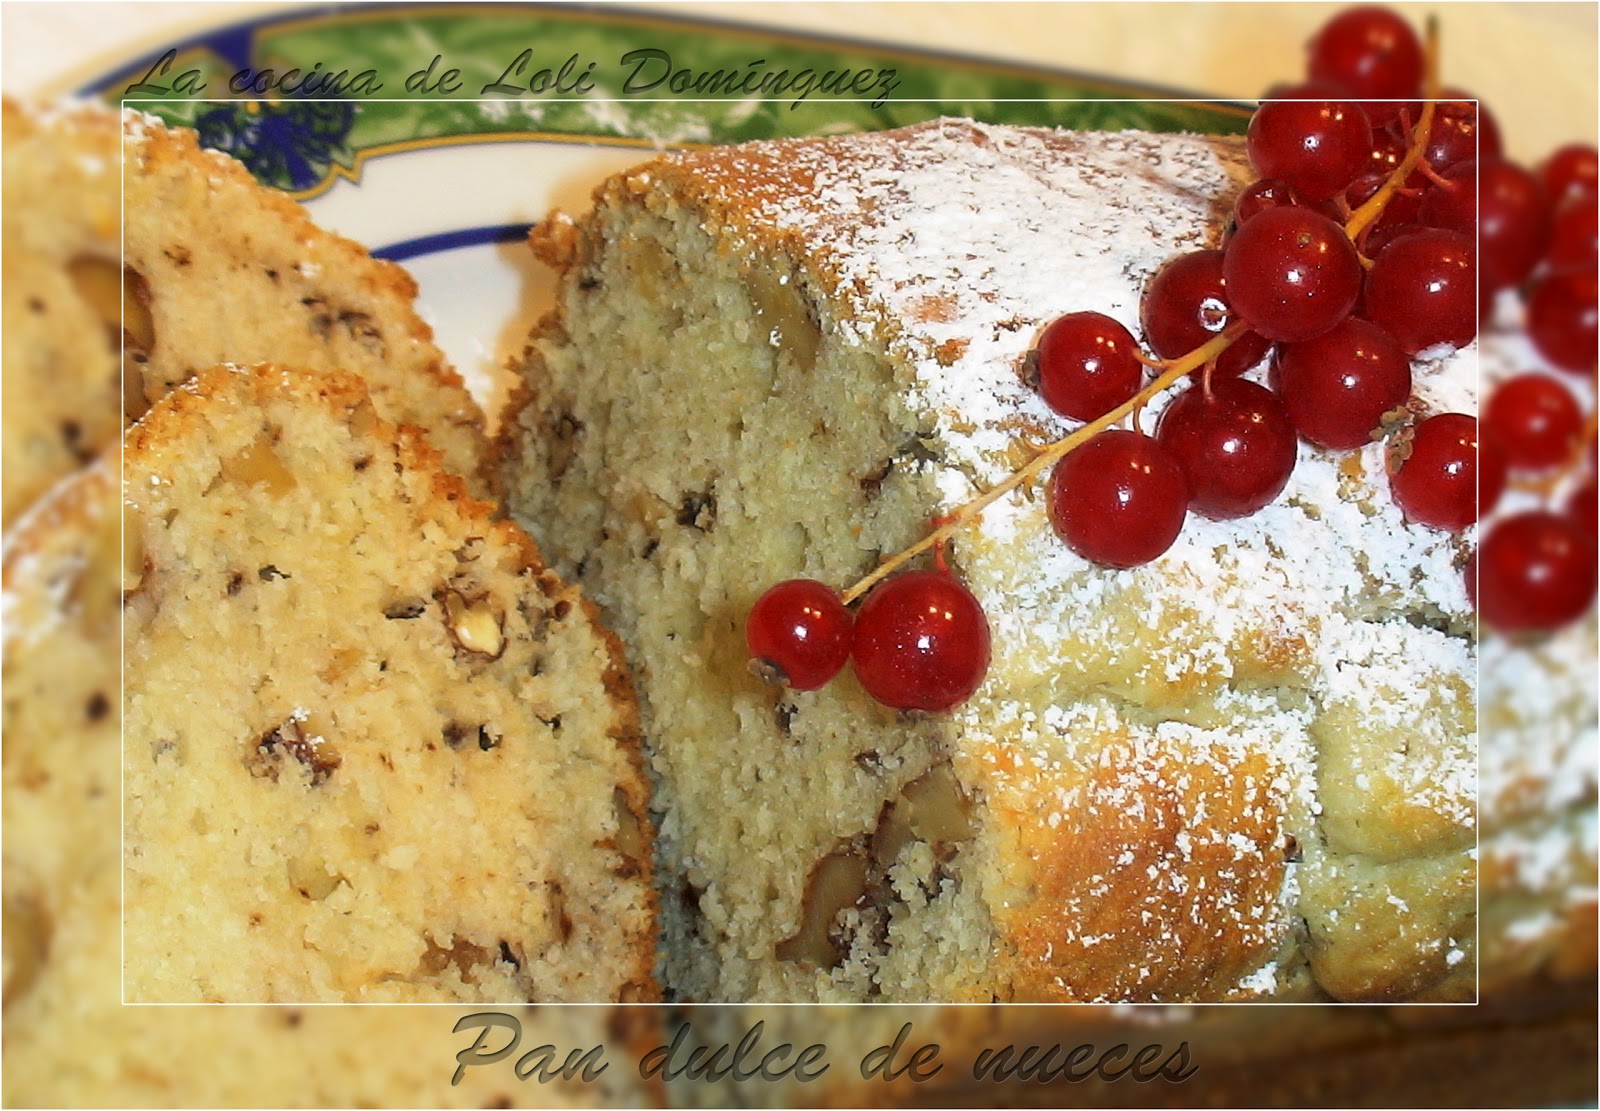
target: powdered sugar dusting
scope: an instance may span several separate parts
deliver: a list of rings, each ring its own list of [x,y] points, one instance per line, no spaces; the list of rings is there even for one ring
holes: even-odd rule
[[[1499,887],[1484,892],[1485,899],[1514,895],[1506,904],[1523,908],[1507,929],[1509,939],[1524,946],[1559,934],[1570,913],[1597,903],[1595,801],[1600,778],[1600,675],[1597,671],[1597,627],[1593,609],[1585,620],[1529,642],[1489,636],[1483,646],[1481,672],[1483,834],[1481,844],[1485,874],[1502,878]],[[1515,296],[1501,296],[1481,341],[1483,381],[1486,389],[1516,374],[1552,374],[1577,395],[1585,412],[1594,410],[1593,384],[1548,367],[1521,328],[1521,304]],[[1496,516],[1537,508],[1542,502],[1532,493],[1511,488],[1503,498]],[[1556,500],[1565,500],[1567,487],[1554,490]]]

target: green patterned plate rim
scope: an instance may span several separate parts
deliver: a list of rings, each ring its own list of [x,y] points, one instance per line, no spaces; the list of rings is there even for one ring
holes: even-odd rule
[[[520,139],[560,139],[661,148],[884,129],[944,116],[966,116],[999,124],[1240,134],[1249,120],[1246,107],[1100,77],[634,9],[560,4],[335,4],[280,12],[200,33],[118,66],[79,90],[83,96],[133,103],[169,123],[195,127],[203,143],[240,158],[262,182],[304,199],[321,194],[340,178],[359,181],[364,163],[373,157],[433,147]]]

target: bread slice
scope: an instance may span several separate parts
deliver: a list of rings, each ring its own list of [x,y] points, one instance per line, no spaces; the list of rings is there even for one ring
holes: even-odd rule
[[[1092,567],[1056,540],[1037,490],[1011,493],[953,538],[949,557],[987,611],[995,647],[986,683],[949,715],[900,715],[871,702],[848,672],[815,693],[770,688],[748,673],[742,623],[763,589],[797,575],[845,588],[1068,429],[1025,382],[1035,336],[1061,312],[1096,309],[1134,326],[1142,286],[1169,256],[1216,243],[1249,166],[1237,139],[1050,132],[945,120],[895,132],[670,154],[603,183],[591,215],[550,219],[535,245],[563,270],[556,314],[533,334],[504,474],[513,514],[599,602],[629,648],[658,779],[668,986],[694,999],[1104,1001],[1471,998],[1475,971],[1475,635],[1460,572],[1464,541],[1404,523],[1387,492],[1382,444],[1342,459],[1305,446],[1289,487],[1273,506],[1239,523],[1191,519],[1168,555],[1133,572]],[[1418,367],[1419,409],[1471,370],[1470,358]]]
[[[125,992],[131,1002],[611,1001],[652,997],[655,921],[634,702],[617,646],[579,593],[544,568],[526,536],[470,497],[415,431],[381,423],[356,378],[263,368],[211,370],[169,394],[128,433],[123,459],[128,578],[125,582]]]
[[[201,148],[193,131],[163,127],[149,117],[130,112],[123,115],[125,263],[133,270],[148,317],[149,345],[138,352],[146,400],[153,402],[203,368],[225,362],[244,364],[269,361],[321,370],[344,369],[363,377],[381,418],[424,429],[448,468],[475,485],[483,475],[486,452],[482,412],[432,341],[432,331],[415,312],[416,283],[400,265],[372,258],[359,244],[319,229],[299,204],[256,183],[242,164],[220,152]]]
[[[515,1009],[525,1051],[543,1044],[586,1051],[598,1045],[611,1065],[598,1080],[520,1081],[512,1070],[518,1055],[467,1071],[454,1086],[455,1054],[470,1045],[477,1029],[453,1032],[469,1009],[392,1006],[158,1008],[121,1006],[121,778],[120,617],[122,590],[120,487],[114,458],[58,486],[8,537],[4,560],[3,846],[4,1042],[3,1103],[7,1106],[151,1107],[342,1106],[639,1106],[655,1099],[627,1065],[660,1039],[654,1030],[613,1008]]]
[[[414,311],[415,283],[398,265],[371,258],[361,246],[316,227],[299,205],[255,182],[243,165],[219,152],[202,150],[189,130],[167,128],[148,116],[89,104],[42,108],[4,100],[4,520],[8,524],[46,489],[113,441],[124,422],[200,369],[224,362],[285,361],[317,370],[346,369],[364,377],[384,418],[424,428],[452,468],[480,492],[486,451],[482,414]],[[129,354],[129,391],[123,402],[119,350]]]

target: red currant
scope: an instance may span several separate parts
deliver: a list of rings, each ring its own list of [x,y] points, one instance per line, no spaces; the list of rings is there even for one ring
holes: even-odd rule
[[[946,571],[914,571],[894,577],[874,588],[859,610],[852,658],[855,672],[864,689],[878,702],[898,710],[946,711],[966,701],[980,686],[989,665],[991,644],[989,628],[981,606],[969,590]]]
[[[1082,421],[1094,420],[1127,401],[1138,391],[1144,372],[1135,354],[1138,348],[1130,332],[1114,319],[1096,312],[1076,312],[1057,318],[1041,333],[1036,350],[1040,394],[1051,408],[1067,417]]]
[[[1400,189],[1391,194],[1380,216],[1370,227],[1375,228],[1411,223],[1417,220],[1422,201],[1422,192]],[[1386,181],[1386,174],[1369,173],[1355,179],[1345,191],[1346,206],[1353,212],[1377,193]]]
[[[1503,158],[1495,158],[1479,162],[1478,204],[1479,266],[1487,288],[1500,289],[1521,284],[1529,275],[1545,250],[1551,231],[1551,211],[1543,186],[1530,171]]]
[[[1549,244],[1544,259],[1554,269],[1577,268],[1594,269],[1599,252],[1597,246],[1597,200],[1594,194],[1571,197],[1557,210],[1553,218]]]
[[[1550,201],[1556,205],[1579,196],[1595,197],[1600,187],[1597,182],[1597,152],[1595,146],[1584,144],[1571,144],[1554,151],[1541,168],[1540,175]]]
[[[1057,463],[1050,480],[1048,502],[1052,526],[1068,547],[1090,561],[1113,567],[1128,568],[1150,562],[1168,549],[1181,531],[1190,494],[1181,465],[1156,440],[1137,432],[1119,429],[1102,432]]]
[[[1440,175],[1444,183],[1428,190],[1420,199],[1417,217],[1427,225],[1458,231],[1470,236],[1476,235],[1477,213],[1477,161],[1469,160],[1453,166]]]
[[[1366,279],[1362,308],[1368,318],[1388,332],[1409,356],[1444,343],[1457,348],[1468,345],[1477,333],[1477,290],[1472,239],[1462,233],[1444,229],[1425,229],[1396,239],[1377,255]]]
[[[1410,453],[1389,479],[1395,502],[1409,521],[1452,532],[1460,532],[1478,519],[1478,435],[1476,418],[1456,412],[1431,416],[1414,427],[1409,443]]]
[[[1209,389],[1194,385],[1172,400],[1159,418],[1155,439],[1175,457],[1189,483],[1189,509],[1215,520],[1245,517],[1270,503],[1285,487],[1297,459],[1296,433],[1281,402],[1271,391],[1246,379],[1213,380]]]
[[[1352,317],[1321,336],[1299,343],[1282,345],[1277,351],[1273,367],[1274,385],[1298,433],[1310,442],[1334,450],[1350,450],[1370,443],[1384,416],[1407,401],[1411,391],[1411,362],[1384,330],[1367,321]]]
[[[1152,279],[1140,303],[1140,324],[1147,342],[1158,357],[1177,359],[1221,333],[1233,319],[1233,311],[1228,301],[1223,269],[1223,251],[1207,250],[1178,255],[1165,263]],[[1254,331],[1242,334],[1217,358],[1214,374],[1235,377],[1257,364],[1265,356],[1269,343]]]
[[[1582,425],[1582,414],[1576,398],[1562,383],[1546,375],[1529,373],[1508,379],[1495,388],[1489,399],[1485,414],[1485,422],[1513,470],[1535,472],[1546,471],[1562,464],[1570,458]]]
[[[1392,100],[1418,97],[1420,91],[1424,59],[1421,43],[1404,19],[1384,7],[1367,6],[1347,9],[1326,22],[1309,44],[1309,73],[1313,79],[1341,86],[1356,98],[1366,100]],[[1400,105],[1374,104],[1369,107],[1375,122],[1388,122]]]
[[[752,607],[746,623],[746,639],[749,652],[765,679],[803,691],[818,689],[838,673],[851,653],[852,618],[834,590],[815,580],[791,579],[769,588]]]
[[[1559,368],[1581,374],[1594,374],[1597,364],[1597,286],[1596,273],[1593,267],[1556,271],[1536,281],[1528,294],[1526,329],[1535,346],[1544,357]]]
[[[1380,220],[1376,225],[1368,229],[1362,239],[1362,252],[1370,259],[1374,259],[1391,244],[1405,236],[1423,230],[1425,225],[1405,222],[1392,224]],[[1364,297],[1358,301],[1358,308],[1354,310],[1356,315],[1364,315]]]
[[[1409,149],[1410,138],[1408,133],[1400,129],[1397,124],[1381,127],[1374,124],[1373,143],[1367,171],[1386,177],[1399,167]],[[1410,185],[1416,179],[1415,172],[1406,184]]]
[[[1358,255],[1340,225],[1305,208],[1283,207],[1264,210],[1238,229],[1224,253],[1223,271],[1231,304],[1256,332],[1272,341],[1291,342],[1307,339],[1330,329],[1349,314],[1360,290],[1362,270]]]
[[[1424,159],[1434,171],[1441,173],[1458,162],[1475,159],[1498,158],[1503,153],[1498,126],[1485,106],[1471,101],[1470,95],[1457,90],[1444,90],[1444,100],[1437,106],[1423,154]]]
[[[1532,511],[1505,518],[1492,525],[1466,570],[1468,587],[1483,621],[1505,633],[1547,632],[1577,619],[1588,609],[1596,590],[1596,547],[1576,522],[1563,515],[1545,511]]]
[[[1495,290],[1519,284],[1529,275],[1544,249],[1549,235],[1549,214],[1542,187],[1531,173],[1503,159],[1459,162],[1442,175],[1448,184],[1431,191],[1422,204],[1422,222],[1478,236],[1478,258],[1484,290]]]
[[[1339,194],[1364,169],[1372,151],[1371,126],[1361,106],[1348,101],[1266,101],[1254,113],[1246,136],[1250,160],[1261,177],[1285,180],[1304,200],[1321,201]]]
[[[1261,211],[1270,208],[1300,205],[1300,198],[1288,183],[1278,179],[1263,178],[1255,181],[1244,188],[1236,199],[1233,211],[1233,231]]]

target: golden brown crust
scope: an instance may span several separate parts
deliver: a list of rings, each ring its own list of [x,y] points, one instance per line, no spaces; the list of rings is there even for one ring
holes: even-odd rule
[[[1243,977],[1269,961],[1285,940],[1277,909],[1286,871],[1285,803],[1269,786],[1284,775],[1266,752],[1249,752],[1228,765],[1180,747],[1160,748],[1116,732],[1104,739],[1093,767],[1060,766],[1026,775],[1015,747],[992,743],[972,764],[984,782],[1003,886],[990,895],[998,942],[997,979],[1010,985],[1010,1000],[1033,1002],[1152,1001],[1219,997]]]
[[[71,481],[58,484],[44,497],[35,502],[6,535],[0,574],[0,588],[9,591],[19,584],[19,577],[32,574],[31,561],[57,556],[80,545],[80,536],[104,511],[109,491],[118,482],[111,460],[102,459],[83,470]],[[7,621],[5,632],[7,640],[26,631],[26,625]]]

